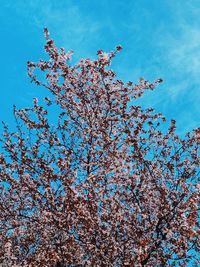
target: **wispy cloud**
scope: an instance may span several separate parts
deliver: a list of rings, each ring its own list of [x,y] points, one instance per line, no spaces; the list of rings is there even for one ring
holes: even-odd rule
[[[24,1],[13,3],[10,7],[16,11],[20,15],[27,19],[29,23],[31,23],[33,27],[37,27],[42,30],[44,27],[48,27],[54,38],[61,44],[67,48],[79,51],[79,55],[80,53],[86,54],[88,51],[87,46],[90,47],[95,41],[101,37],[99,34],[99,29],[101,28],[102,24],[96,21],[81,10],[81,5],[71,0],[58,2],[41,0],[32,0],[28,1]]]
[[[199,16],[200,10],[200,2],[195,0],[189,1],[181,1],[177,0],[175,1],[168,1],[167,10],[171,17],[171,20],[167,26],[161,23],[157,28],[154,37],[159,56],[162,60],[157,67],[163,70],[163,72],[167,80],[166,83],[167,89],[164,94],[160,95],[157,99],[157,103],[162,106],[164,103],[164,112],[173,116],[177,119],[179,126],[179,130],[183,132],[187,129],[191,129],[195,127],[199,126],[200,110],[199,106],[200,98],[200,20]]]

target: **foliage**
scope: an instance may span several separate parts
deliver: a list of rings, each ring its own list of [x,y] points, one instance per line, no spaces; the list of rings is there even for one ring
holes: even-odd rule
[[[45,97],[45,104],[41,106],[35,97],[33,107],[19,110],[14,108],[17,130],[12,133],[4,123],[4,133],[1,140],[2,150],[0,157],[0,177],[1,181],[0,208],[0,241],[0,263],[4,265],[9,253],[11,264],[6,266],[149,266],[186,266],[192,262],[193,266],[199,266],[199,232],[199,166],[198,147],[200,140],[200,129],[195,129],[183,139],[176,134],[176,124],[173,119],[167,131],[161,131],[165,119],[161,114],[156,114],[152,108],[144,109],[134,104],[134,99],[138,98],[147,90],[153,90],[162,80],[150,83],[142,78],[137,85],[131,82],[125,83],[117,79],[115,74],[110,68],[111,61],[122,46],[117,47],[115,51],[108,53],[99,50],[97,60],[82,59],[74,66],[70,65],[71,52],[66,53],[62,48],[58,51],[45,28],[46,43],[45,49],[49,56],[47,61],[41,60],[37,63],[28,62],[28,73],[33,83],[46,87],[51,93],[51,97]],[[54,124],[51,123],[52,118],[49,114],[53,109],[54,115]],[[45,75],[38,79],[38,69]]]

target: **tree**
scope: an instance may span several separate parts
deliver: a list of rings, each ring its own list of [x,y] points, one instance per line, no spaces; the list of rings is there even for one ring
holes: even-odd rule
[[[199,267],[200,232],[199,223],[199,166],[198,147],[200,140],[200,129],[195,129],[182,138],[176,134],[176,124],[173,119],[167,130],[162,130],[165,118],[151,108],[146,109],[134,104],[134,99],[138,98],[147,90],[152,90],[163,80],[159,79],[151,83],[142,78],[137,85],[131,82],[125,83],[117,79],[115,74],[109,67],[114,56],[121,50],[121,46],[116,47],[115,51],[108,53],[99,50],[97,60],[81,59],[75,66],[70,63],[72,52],[66,53],[63,48],[57,49],[46,28],[45,30],[46,42],[45,49],[49,56],[48,60],[41,60],[37,63],[28,62],[28,74],[33,82],[46,88],[51,94],[41,106],[35,97],[32,108],[14,109],[17,131],[10,131],[6,123],[1,141],[2,147],[0,158],[1,193],[0,198],[1,219],[0,226],[1,233],[0,252],[1,264],[7,260],[9,247],[9,266],[91,266],[186,266],[190,263]]]

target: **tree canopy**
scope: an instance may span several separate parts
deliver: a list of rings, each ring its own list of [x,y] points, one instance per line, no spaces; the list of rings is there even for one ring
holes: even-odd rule
[[[1,266],[117,266],[190,266],[199,266],[200,245],[199,190],[199,157],[200,129],[195,129],[182,138],[176,133],[176,122],[172,119],[166,131],[162,126],[165,122],[165,117],[150,107],[145,109],[133,102],[148,90],[152,90],[163,81],[159,79],[151,83],[141,77],[138,84],[120,81],[110,66],[113,58],[122,49],[119,45],[109,54],[99,49],[96,60],[82,59],[76,64],[71,64],[72,53],[56,47],[45,28],[46,43],[44,48],[50,58],[34,63],[28,61],[28,74],[32,82],[44,87],[50,92],[41,105],[36,97],[31,108],[13,109],[16,122],[16,131],[12,131],[4,123],[4,132],[1,138],[0,169],[0,260]]]

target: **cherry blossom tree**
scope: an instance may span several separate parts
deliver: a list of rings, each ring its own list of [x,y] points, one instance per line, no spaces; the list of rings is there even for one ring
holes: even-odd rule
[[[56,47],[45,28],[46,43],[44,48],[49,56],[48,60],[41,60],[37,63],[28,62],[28,74],[32,82],[46,88],[49,92],[41,105],[35,97],[32,107],[21,109],[14,108],[14,115],[16,122],[16,131],[11,131],[5,123],[1,139],[0,168],[0,220],[0,266],[106,266],[155,266],[200,266],[200,248],[199,187],[199,165],[198,146],[200,142],[200,129],[195,129],[182,138],[176,133],[176,123],[173,119],[167,129],[162,127],[166,119],[151,108],[144,109],[135,103],[135,99],[141,97],[146,90],[153,90],[163,80],[159,79],[151,83],[142,78],[137,85],[131,82],[126,83],[118,79],[110,66],[113,58],[122,47],[118,45],[115,50],[109,53],[98,51],[96,60],[82,59],[74,66],[70,61],[72,53]]]

